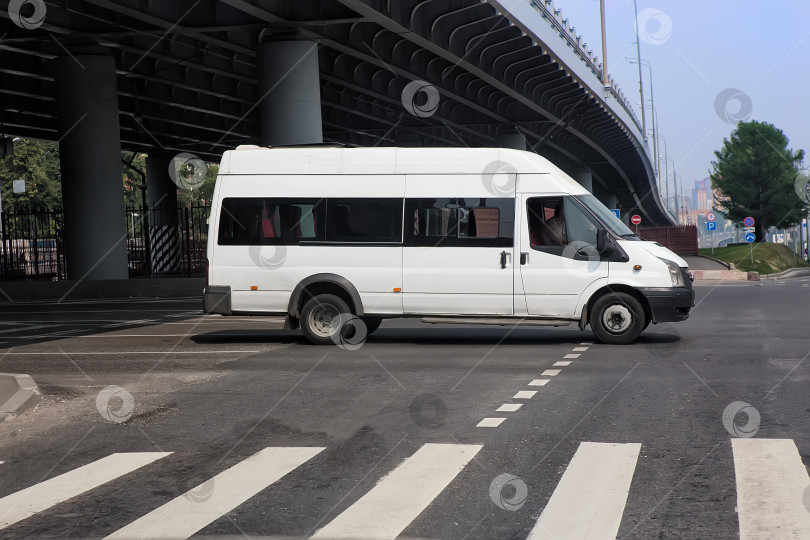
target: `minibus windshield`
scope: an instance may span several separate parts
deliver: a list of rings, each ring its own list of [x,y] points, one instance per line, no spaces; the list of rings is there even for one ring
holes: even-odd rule
[[[608,209],[593,195],[576,196],[578,201],[584,205],[610,232],[619,237],[636,236],[625,224],[620,221],[612,211]]]

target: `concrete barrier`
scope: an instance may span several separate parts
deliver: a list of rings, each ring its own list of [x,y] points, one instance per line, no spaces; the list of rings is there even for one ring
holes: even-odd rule
[[[0,421],[13,417],[26,410],[33,408],[41,399],[41,393],[32,377],[22,374],[16,374],[0,373]]]
[[[695,280],[722,280],[755,281],[759,281],[759,274],[756,272],[745,272],[737,270],[691,270]]]

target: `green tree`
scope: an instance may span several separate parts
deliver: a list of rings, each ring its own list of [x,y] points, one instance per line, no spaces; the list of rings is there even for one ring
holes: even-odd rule
[[[212,200],[215,183],[218,172],[218,164],[211,163],[207,163],[207,168],[206,177],[200,185],[193,190],[180,189],[178,192],[178,203],[181,207],[204,206],[209,206]]]
[[[142,153],[122,152],[122,175],[125,204],[126,208],[139,208],[143,206],[143,199],[142,188],[145,177],[146,165],[146,155]]]
[[[53,211],[61,208],[61,186],[58,144],[49,142],[24,139],[17,139],[14,144],[14,155],[0,157],[0,189],[2,189],[3,209],[21,212],[35,211]],[[13,180],[25,179],[25,193],[13,193]]]
[[[755,219],[757,241],[763,241],[768,228],[772,226],[784,227],[794,225],[801,219],[803,202],[796,195],[794,183],[804,156],[804,150],[794,151],[788,148],[789,141],[782,131],[771,124],[763,122],[739,122],[729,139],[724,139],[722,148],[715,152],[716,160],[712,164],[711,178],[713,187],[719,190],[724,201],[722,213],[733,221],[739,222],[749,215]]]

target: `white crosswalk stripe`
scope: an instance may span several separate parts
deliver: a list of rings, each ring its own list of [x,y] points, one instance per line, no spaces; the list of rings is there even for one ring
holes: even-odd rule
[[[549,500],[528,536],[528,540],[551,539],[614,539],[618,534],[642,444],[581,442]],[[396,538],[440,496],[484,446],[473,444],[441,444],[427,443],[406,459],[352,505],[315,533],[313,539],[335,539],[361,538],[368,540]],[[796,445],[789,439],[740,439],[731,439],[737,494],[737,507],[741,540],[772,538],[787,539],[810,539],[810,510],[804,502],[810,498],[810,480]],[[169,502],[115,531],[108,538],[147,539],[188,539],[326,450],[321,447],[269,447],[243,460]],[[0,499],[0,530],[105,484],[137,470],[166,456],[172,452],[114,453],[113,454]],[[286,531],[264,531],[273,534],[282,534]]]
[[[394,539],[433,501],[481,449],[482,445],[442,444],[426,444],[413,455],[407,459],[364,496],[314,535],[315,539],[338,539],[361,538],[365,540]]]
[[[0,500],[0,530],[76,496],[95,488],[171,454],[171,452],[142,452],[138,453],[116,453],[7,496]]]
[[[582,442],[546,506],[529,535],[528,540],[551,539],[616,539],[641,445],[636,443],[618,444]]]
[[[810,509],[806,508],[803,499],[805,493],[810,487],[810,480],[795,443],[788,439],[767,439],[739,438],[732,441],[737,490],[737,501],[741,540],[770,538],[789,539],[810,539]]]
[[[106,538],[147,539],[182,539],[190,537],[206,526],[229,512],[324,450],[319,447],[270,447],[259,452],[217,475],[210,480],[158,508],[112,534]]]

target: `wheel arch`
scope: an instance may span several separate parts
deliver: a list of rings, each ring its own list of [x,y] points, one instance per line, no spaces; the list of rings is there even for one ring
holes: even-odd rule
[[[333,294],[343,299],[357,316],[364,316],[364,310],[360,294],[351,282],[344,277],[333,273],[318,273],[310,276],[300,281],[293,290],[288,305],[287,314],[288,318],[298,319],[304,304],[311,298],[320,294]]]

